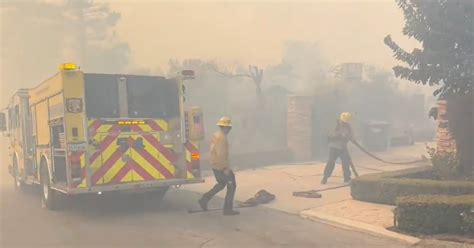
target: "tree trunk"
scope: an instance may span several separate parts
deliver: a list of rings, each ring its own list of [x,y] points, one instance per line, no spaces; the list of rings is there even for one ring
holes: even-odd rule
[[[469,95],[459,96],[451,96],[447,97],[447,116],[449,129],[456,142],[456,147],[460,165],[459,169],[460,175],[464,175],[471,178],[474,177],[474,113],[474,93]]]
[[[261,85],[256,85],[256,93],[257,107],[259,112],[263,112],[264,108],[264,99],[263,92],[260,86]]]
[[[261,88],[257,83],[256,86],[256,101],[255,118],[256,129],[257,129],[260,133],[265,126],[264,123],[265,118],[264,105],[263,92]]]

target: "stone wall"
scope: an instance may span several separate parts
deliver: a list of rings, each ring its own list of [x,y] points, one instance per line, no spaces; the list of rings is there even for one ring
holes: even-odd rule
[[[437,150],[440,152],[455,152],[456,150],[456,145],[455,141],[452,136],[449,132],[448,127],[449,124],[446,113],[447,109],[447,104],[446,100],[439,100],[438,103],[438,115],[437,117],[438,125],[436,137]]]
[[[287,141],[288,147],[296,161],[306,161],[311,160],[312,156],[312,113],[313,97],[307,96],[289,96],[288,100],[287,133]]]

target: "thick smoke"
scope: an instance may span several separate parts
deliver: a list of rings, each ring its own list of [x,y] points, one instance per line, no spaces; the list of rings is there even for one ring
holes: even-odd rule
[[[326,56],[317,43],[311,42],[295,41],[291,41],[286,43],[284,55],[280,63],[276,65],[270,66],[267,70],[265,81],[266,85],[280,85],[296,94],[310,94],[317,88],[325,84],[328,80],[328,73],[330,68],[330,64]]]
[[[202,107],[205,115],[205,122],[208,135],[215,130],[215,120],[224,115],[232,116],[234,123],[234,130],[232,134],[233,151],[239,153],[262,150],[284,149],[286,147],[287,113],[287,96],[291,94],[311,95],[325,99],[325,112],[333,111],[329,118],[332,124],[339,111],[345,110],[356,112],[358,121],[381,120],[390,122],[401,129],[412,123],[423,123],[406,114],[415,112],[409,110],[411,104],[398,104],[410,102],[400,90],[401,83],[394,79],[390,72],[366,67],[363,80],[350,82],[334,77],[333,70],[341,60],[336,63],[329,61],[338,51],[323,50],[317,42],[299,41],[288,41],[285,46],[280,62],[270,65],[256,65],[263,70],[263,81],[261,86],[264,100],[264,109],[258,108],[256,86],[250,77],[227,77],[214,71],[209,65],[214,63],[220,69],[236,74],[249,73],[248,64],[233,64],[232,66],[203,59],[170,60],[168,74],[170,75],[182,69],[192,69],[196,71],[197,79],[187,84],[187,104]],[[32,87],[56,71],[56,65],[66,62],[75,62],[88,72],[150,74],[161,75],[165,74],[156,63],[147,67],[130,63],[130,50],[127,43],[116,36],[116,27],[121,18],[120,14],[111,10],[107,4],[84,0],[75,1],[4,1],[1,6],[1,29],[2,35],[0,63],[1,69],[1,97],[0,102],[4,107],[7,99],[16,89]]]
[[[1,71],[1,96],[0,103],[4,106],[6,102],[6,98],[19,88],[27,88],[35,85],[57,71],[57,65],[67,62],[75,62],[85,70],[91,72],[100,72],[117,73],[124,72],[129,64],[129,48],[127,44],[116,37],[115,27],[120,18],[120,14],[111,10],[107,4],[84,0],[64,1],[7,1],[1,3],[1,38],[2,36],[0,61]]]
[[[317,43],[293,41],[287,43],[285,51],[280,63],[263,68],[263,81],[262,85],[265,104],[263,109],[257,108],[257,98],[253,81],[247,77],[227,77],[222,74],[239,75],[248,73],[248,66],[241,64],[231,66],[220,63],[206,61],[198,59],[190,59],[182,61],[174,60],[170,62],[171,72],[186,68],[196,70],[197,79],[187,84],[187,101],[189,105],[201,106],[204,110],[208,137],[215,129],[215,121],[221,116],[230,115],[235,123],[231,141],[234,153],[245,153],[255,151],[277,150],[286,148],[288,96],[293,94],[314,96],[314,119],[318,126],[316,139],[324,139],[325,133],[333,126],[340,111],[352,111],[355,115],[355,129],[370,121],[384,121],[389,123],[392,136],[400,135],[409,128],[427,129],[429,123],[425,115],[425,96],[413,94],[401,89],[401,82],[394,78],[392,72],[369,65],[364,65],[359,79],[349,79],[335,73],[341,65],[332,65],[326,58],[332,51],[322,52]]]
[[[227,77],[222,74],[235,75],[249,74],[248,65],[240,64],[227,65],[213,61],[206,61],[198,59],[190,59],[182,61],[170,60],[170,72],[174,72],[184,68],[196,70],[197,79],[188,83],[186,92],[188,105],[194,105],[202,107],[205,115],[206,127],[209,136],[215,129],[215,120],[224,115],[231,116],[234,122],[234,127],[231,140],[234,153],[244,153],[258,151],[266,151],[286,148],[286,130],[287,98],[289,94],[298,93],[311,93],[320,85],[325,84],[327,75],[330,67],[316,43],[294,41],[287,43],[283,58],[280,63],[263,68],[263,80],[262,84],[264,103],[264,109],[258,108],[256,90],[255,85],[251,78],[236,76]]]

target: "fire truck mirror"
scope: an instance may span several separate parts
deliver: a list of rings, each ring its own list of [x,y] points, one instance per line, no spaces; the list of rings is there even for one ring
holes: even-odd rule
[[[7,131],[7,128],[6,117],[5,113],[0,113],[0,131],[3,132]]]

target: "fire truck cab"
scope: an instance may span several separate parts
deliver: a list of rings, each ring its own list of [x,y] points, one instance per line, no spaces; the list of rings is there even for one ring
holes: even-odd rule
[[[112,191],[155,191],[160,198],[170,186],[203,182],[200,171],[199,141],[204,137],[202,111],[196,107],[186,110],[184,104],[184,81],[194,78],[194,71],[182,71],[170,78],[151,76],[85,73],[72,64],[62,64],[58,73],[31,89],[22,89],[12,96],[6,109],[0,116],[0,129],[9,139],[9,172],[14,178],[16,187],[20,189],[26,185],[41,185],[43,204],[50,209],[56,209],[60,200],[66,195]]]

